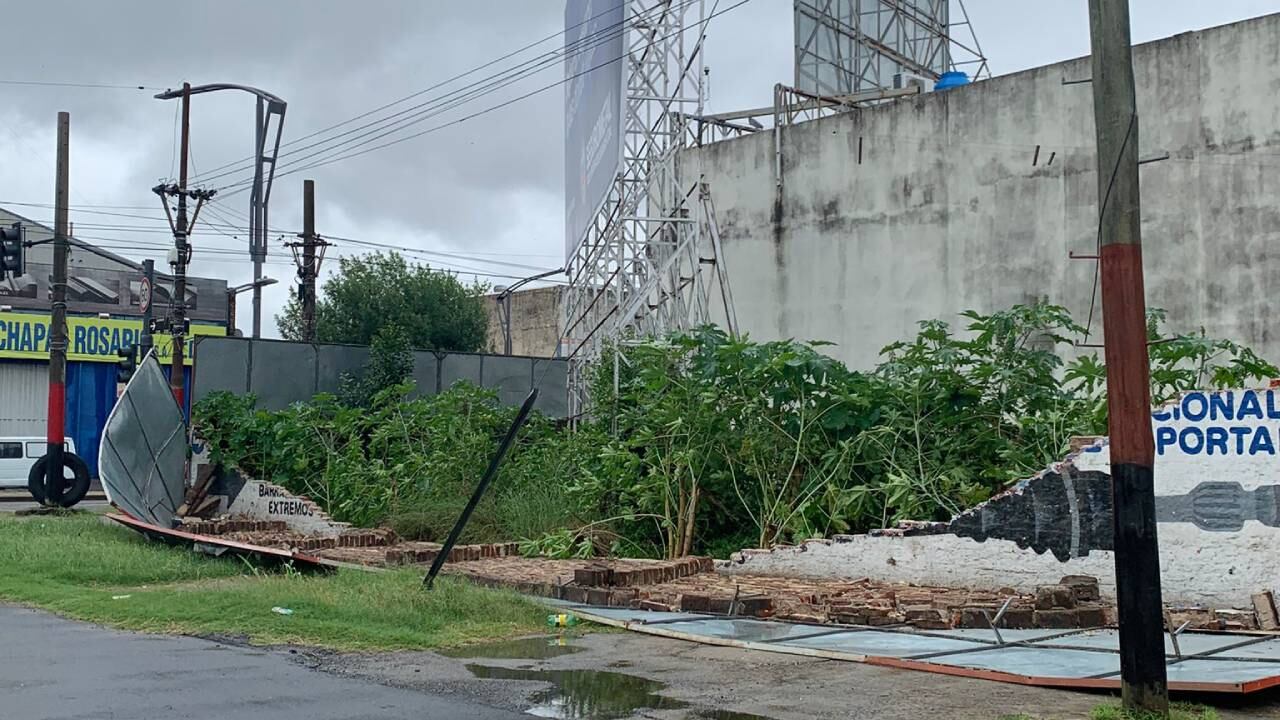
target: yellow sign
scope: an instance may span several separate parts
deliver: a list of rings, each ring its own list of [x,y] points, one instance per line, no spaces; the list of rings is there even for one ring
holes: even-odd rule
[[[68,360],[79,361],[118,362],[117,350],[141,342],[142,322],[140,318],[117,319],[91,317],[67,316],[68,341]],[[48,359],[50,316],[44,315],[6,312],[0,314],[0,358]],[[226,331],[222,326],[191,324],[191,336],[186,339],[185,364],[192,364],[195,336],[224,336]],[[171,335],[153,335],[157,355],[163,365],[170,356]]]

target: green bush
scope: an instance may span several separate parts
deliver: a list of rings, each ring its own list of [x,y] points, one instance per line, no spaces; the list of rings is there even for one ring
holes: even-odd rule
[[[943,520],[1062,457],[1072,436],[1106,433],[1105,366],[1091,353],[1065,363],[1063,355],[1082,330],[1062,307],[1033,303],[986,315],[968,311],[960,334],[943,321],[923,321],[915,338],[887,346],[875,370],[856,373],[821,352],[822,344],[791,341],[756,343],[710,327],[607,349],[591,377],[592,414],[572,433],[534,412],[467,527],[465,541],[524,540],[523,552],[565,557],[604,552],[667,558],[698,552],[723,556],[745,545],[763,546],[888,525],[902,519]],[[433,397],[410,398],[411,384],[391,384],[371,394],[358,409],[326,395],[275,413],[255,409],[253,398],[214,393],[197,404],[193,415],[214,459],[312,497],[337,519],[361,525],[388,524],[406,538],[439,540],[450,530],[516,411],[497,402],[496,394],[463,383]],[[1161,333],[1162,312],[1151,314],[1152,397],[1158,402],[1190,389],[1237,387],[1279,375],[1280,371],[1245,347],[1199,334],[1169,337]],[[387,377],[404,377],[395,337],[387,337]]]

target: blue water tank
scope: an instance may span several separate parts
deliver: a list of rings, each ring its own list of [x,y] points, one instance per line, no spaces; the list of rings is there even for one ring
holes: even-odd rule
[[[969,79],[966,73],[962,71],[951,71],[943,73],[936,82],[934,89],[936,91],[942,91],[965,85],[969,83]]]

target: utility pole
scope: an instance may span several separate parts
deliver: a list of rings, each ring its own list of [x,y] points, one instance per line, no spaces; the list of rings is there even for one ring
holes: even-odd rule
[[[1099,200],[1100,269],[1108,400],[1115,557],[1123,704],[1127,707],[1167,715],[1168,699],[1163,632],[1163,611],[1154,494],[1154,463],[1141,239],[1138,121],[1135,95],[1128,0],[1089,0],[1092,52],[1092,81],[1096,127]]]
[[[54,260],[52,289],[52,312],[49,349],[49,379],[45,492],[45,504],[50,507],[60,507],[62,503],[64,478],[65,407],[65,387],[67,354],[66,293],[68,272],[69,170],[69,112],[59,112],[57,118],[57,147],[54,232]]]
[[[316,283],[325,248],[330,244],[317,235],[315,229],[314,180],[304,180],[303,197],[303,231],[299,236],[303,242],[286,243],[293,250],[295,262],[298,267],[299,292],[302,315],[302,331],[303,341],[313,344],[316,340]],[[300,246],[302,250],[301,257],[298,252]]]
[[[188,258],[188,240],[187,193],[190,117],[190,84],[184,81],[181,111],[181,131],[179,177],[177,191],[177,208],[174,232],[176,254],[170,328],[172,339],[171,352],[172,362],[170,374],[170,387],[181,411],[185,407],[184,394],[185,310],[186,270]]]

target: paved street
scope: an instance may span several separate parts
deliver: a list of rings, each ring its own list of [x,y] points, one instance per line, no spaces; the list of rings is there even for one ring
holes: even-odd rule
[[[121,719],[160,718],[202,720],[249,717],[255,720],[431,720],[503,720],[522,717],[517,713],[489,708],[468,700],[445,700],[417,691],[398,689],[363,680],[343,678],[303,667],[284,653],[234,647],[198,639],[122,633],[62,619],[26,608],[0,607],[0,718],[18,720]]]

